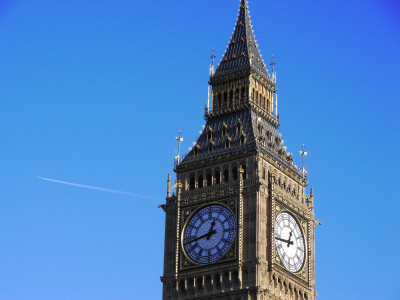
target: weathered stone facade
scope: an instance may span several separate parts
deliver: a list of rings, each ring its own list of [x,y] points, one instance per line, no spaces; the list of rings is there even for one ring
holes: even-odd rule
[[[161,279],[163,283],[163,299],[289,299],[308,300],[315,299],[314,258],[314,229],[313,194],[306,195],[307,180],[304,172],[294,165],[292,154],[288,154],[278,131],[279,125],[274,74],[269,75],[262,60],[253,35],[249,16],[247,0],[241,0],[239,15],[234,33],[223,59],[216,71],[210,78],[213,98],[211,109],[206,112],[206,125],[196,144],[187,156],[177,163],[175,170],[177,175],[176,194],[171,196],[170,190],[163,209],[166,213],[164,273]],[[229,209],[234,215],[237,229],[235,239],[229,250],[217,261],[206,264],[199,264],[189,258],[183,248],[183,231],[188,221],[198,209],[211,203],[218,203]],[[299,225],[304,238],[306,251],[303,265],[297,273],[288,272],[276,250],[275,218],[279,212],[289,212]],[[287,246],[294,244],[288,240]]]

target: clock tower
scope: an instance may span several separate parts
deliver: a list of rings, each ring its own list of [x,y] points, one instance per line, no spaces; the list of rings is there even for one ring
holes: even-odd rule
[[[227,49],[216,71],[211,74],[209,82],[212,88],[211,104],[206,110],[205,116],[206,124],[196,143],[185,157],[177,156],[175,164],[176,182],[171,186],[169,175],[166,203],[162,205],[166,215],[165,232],[164,273],[162,277],[164,300],[175,299],[283,299],[310,300],[316,298],[314,267],[314,229],[316,224],[313,207],[313,193],[306,194],[307,179],[304,167],[300,169],[294,163],[292,154],[288,152],[280,133],[275,72],[267,70],[253,33],[247,0],[241,0],[236,25]],[[175,193],[171,194],[172,189],[176,189]]]

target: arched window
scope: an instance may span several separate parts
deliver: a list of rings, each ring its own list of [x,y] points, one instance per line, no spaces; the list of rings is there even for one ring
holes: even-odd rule
[[[189,278],[188,282],[187,280],[188,285],[187,287],[189,294],[192,294],[193,296],[194,292],[194,278]]]
[[[234,285],[235,286],[239,284],[239,279],[238,272],[236,269],[234,272],[233,270],[232,277],[232,281]]]
[[[229,94],[229,105],[233,105],[233,91],[231,90]]]
[[[224,182],[228,182],[229,180],[229,169],[227,168],[225,168],[223,174]]]
[[[215,274],[214,280],[214,284],[215,284],[217,289],[221,289],[221,285],[220,276],[218,273],[216,276]]]
[[[228,271],[227,273],[226,271],[223,276],[223,287],[226,289],[230,288],[229,275]]]
[[[240,141],[240,145],[243,145],[245,142],[245,137],[242,135],[241,134]]]
[[[211,291],[212,290],[211,277],[209,276],[207,276],[205,280],[205,284],[207,291]]]
[[[207,140],[212,140],[213,135],[211,130],[208,130],[207,135]]]
[[[246,97],[245,92],[246,94],[246,88],[244,87],[242,87],[241,92],[241,99],[243,99],[243,101]]]
[[[222,104],[222,96],[220,92],[218,95],[218,107],[221,108]]]
[[[199,174],[198,177],[198,188],[202,188],[204,183],[203,176],[203,174]]]
[[[232,178],[233,180],[237,180],[238,176],[238,171],[236,166],[235,165],[232,169]]]
[[[266,170],[264,166],[263,171],[263,175],[262,176],[265,181],[266,179]]]
[[[193,174],[190,176],[189,183],[189,190],[194,190],[195,186],[195,177]]]
[[[225,141],[225,147],[226,149],[230,148],[231,143],[230,142],[228,139]]]
[[[226,136],[227,134],[227,127],[225,124],[222,129],[222,136]]]
[[[239,99],[239,91],[238,87],[235,91],[235,99],[238,103]]]
[[[237,133],[240,134],[242,130],[242,124],[239,122],[238,121],[237,128]]]
[[[196,285],[199,290],[202,290],[203,288],[203,281],[201,277],[200,277],[196,279]]]
[[[185,281],[183,280],[181,280],[179,284],[181,293],[185,293],[186,292],[185,285]]]
[[[212,175],[211,170],[208,170],[207,173],[206,178],[206,182],[207,186],[211,186],[212,184]]]
[[[220,171],[218,167],[215,171],[214,175],[215,181],[216,184],[220,184],[221,179],[220,176]]]
[[[227,92],[224,92],[223,103],[224,101],[224,103],[225,108],[228,104],[228,96]]]
[[[214,146],[211,142],[208,147],[208,151],[210,152],[214,150]]]

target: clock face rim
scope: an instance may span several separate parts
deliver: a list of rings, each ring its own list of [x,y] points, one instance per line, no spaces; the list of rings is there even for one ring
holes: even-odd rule
[[[299,229],[302,239],[304,247],[303,261],[300,267],[294,271],[291,270],[286,266],[284,261],[281,255],[277,249],[277,240],[275,240],[275,250],[282,264],[286,270],[293,274],[298,273],[303,269],[306,263],[307,257],[307,246],[306,242],[305,235],[300,225],[300,223],[297,217],[292,213],[288,211],[284,210],[281,210],[276,216],[274,224],[274,228],[276,228],[276,224],[278,217],[282,214],[287,214],[292,218]],[[276,232],[276,229],[273,230]]]
[[[238,230],[237,223],[237,219],[235,215],[232,210],[227,205],[217,202],[212,202],[204,205],[202,205],[194,210],[187,219],[182,229],[180,242],[182,251],[183,252],[185,257],[191,262],[197,265],[208,265],[220,262],[232,248],[233,247],[235,247],[235,243],[237,238]],[[189,223],[198,212],[203,209],[207,207],[215,206],[216,205],[222,207],[227,210],[228,210],[231,215],[232,215],[234,224],[234,230],[235,230],[233,239],[231,244],[227,251],[219,258],[217,260],[209,262],[204,263],[198,262],[192,259],[186,251],[184,243],[184,238],[185,232]]]

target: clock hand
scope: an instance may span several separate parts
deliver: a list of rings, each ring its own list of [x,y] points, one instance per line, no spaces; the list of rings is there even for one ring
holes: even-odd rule
[[[210,234],[208,233],[207,233],[203,235],[188,241],[184,243],[185,245],[201,239],[208,236]]]
[[[210,237],[217,232],[214,230],[212,231],[207,233],[203,235],[188,241],[183,244],[186,245],[198,240],[202,239],[206,237],[208,238],[206,239],[210,239],[207,237]]]
[[[293,244],[293,241],[291,239],[292,235],[292,231],[290,231],[289,240],[288,238],[288,243],[287,247],[289,247],[289,243]]]
[[[215,225],[215,220],[213,220],[212,224],[211,222],[211,227],[207,236],[207,240],[209,240],[211,238],[212,234],[216,233],[215,229],[214,231],[213,229]]]
[[[283,242],[287,243],[288,248],[290,245],[293,245],[293,241],[289,240],[286,240],[279,237],[276,237],[274,238]]]

